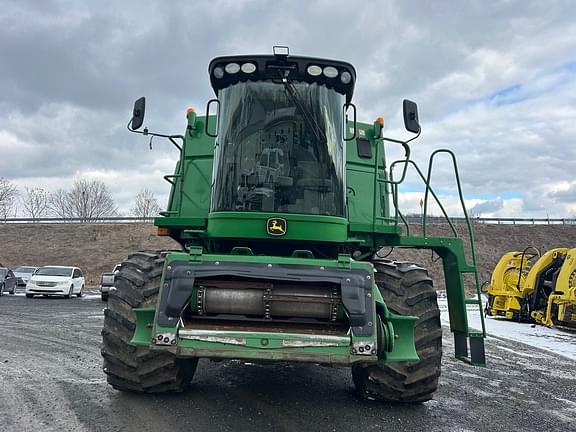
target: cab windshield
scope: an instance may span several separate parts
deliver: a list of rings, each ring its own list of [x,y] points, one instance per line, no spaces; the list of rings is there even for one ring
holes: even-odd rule
[[[339,216],[345,216],[344,189],[344,170],[342,112],[345,96],[316,83],[259,81],[239,83],[220,90],[219,95],[220,107],[218,135],[214,167],[214,186],[212,192],[212,211],[249,211],[294,213]]]

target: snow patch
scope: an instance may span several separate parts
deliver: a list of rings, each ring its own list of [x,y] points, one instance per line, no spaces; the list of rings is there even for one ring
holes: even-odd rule
[[[488,336],[516,341],[531,346],[571,359],[576,361],[576,332],[565,331],[555,328],[550,328],[539,325],[533,325],[525,323],[520,323],[496,317],[485,317],[486,329]],[[467,305],[469,325],[472,328],[481,329],[481,319],[479,309],[477,305]],[[443,325],[449,325],[449,320],[447,302],[446,298],[439,298],[438,303],[441,313],[441,320]],[[525,356],[525,354],[515,351],[511,348],[503,348],[519,356]]]

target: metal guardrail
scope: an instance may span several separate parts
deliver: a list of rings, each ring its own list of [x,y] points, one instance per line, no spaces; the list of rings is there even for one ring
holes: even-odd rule
[[[119,216],[117,217],[107,217],[85,218],[55,218],[51,217],[31,218],[23,218],[19,217],[9,218],[1,218],[0,223],[15,224],[28,224],[32,223],[45,224],[59,224],[63,223],[82,224],[131,223],[152,223],[155,217],[125,217]]]
[[[152,223],[155,217],[149,217],[145,218],[139,217],[120,217],[82,218],[53,218],[49,217],[35,218],[23,218],[19,217],[9,218],[0,218],[0,224],[4,223],[9,224],[27,224],[31,223],[52,224],[69,223],[80,224],[143,223]],[[576,225],[576,218],[492,218],[470,217],[471,223],[488,224],[510,224],[515,225],[519,224],[546,225]],[[444,217],[436,216],[427,216],[426,224],[446,224],[448,223]],[[413,215],[404,216],[409,224],[421,224],[422,220],[421,216]],[[463,217],[450,217],[451,223],[465,223],[466,219]]]
[[[518,225],[522,224],[543,225],[576,225],[576,218],[522,218],[492,217],[488,218],[478,217],[469,217],[471,223],[486,224],[507,224]],[[447,224],[445,217],[427,216],[427,223],[436,224]],[[414,224],[420,224],[422,220],[421,216],[415,216],[406,216],[407,222]],[[450,217],[451,223],[466,223],[466,218],[462,217]]]

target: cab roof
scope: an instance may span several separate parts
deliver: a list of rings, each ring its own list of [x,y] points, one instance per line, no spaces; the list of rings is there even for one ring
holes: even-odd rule
[[[208,68],[212,87],[217,96],[219,90],[240,82],[270,80],[276,80],[280,82],[283,77],[291,80],[322,84],[346,96],[347,103],[351,102],[356,78],[356,71],[350,63],[336,60],[285,55],[241,55],[237,56],[223,56],[214,58],[210,63]],[[310,66],[315,66],[314,74],[310,74]],[[327,74],[327,68],[333,67],[328,71],[332,73]],[[335,77],[333,69],[337,71]]]

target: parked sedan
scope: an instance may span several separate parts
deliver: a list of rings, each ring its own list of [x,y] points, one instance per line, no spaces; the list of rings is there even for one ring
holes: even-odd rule
[[[20,285],[25,286],[34,272],[36,271],[38,267],[26,266],[22,266],[20,267],[19,267],[14,270],[14,274],[17,278],[17,283],[20,287]]]
[[[15,294],[16,290],[17,283],[17,279],[14,274],[10,269],[4,267],[0,267],[0,296],[4,294],[4,292],[8,292],[11,294]]]
[[[82,296],[85,283],[85,280],[82,272],[79,268],[70,266],[45,266],[38,269],[31,277],[26,286],[26,297],[32,297],[35,295],[61,295],[68,299],[73,295]]]

